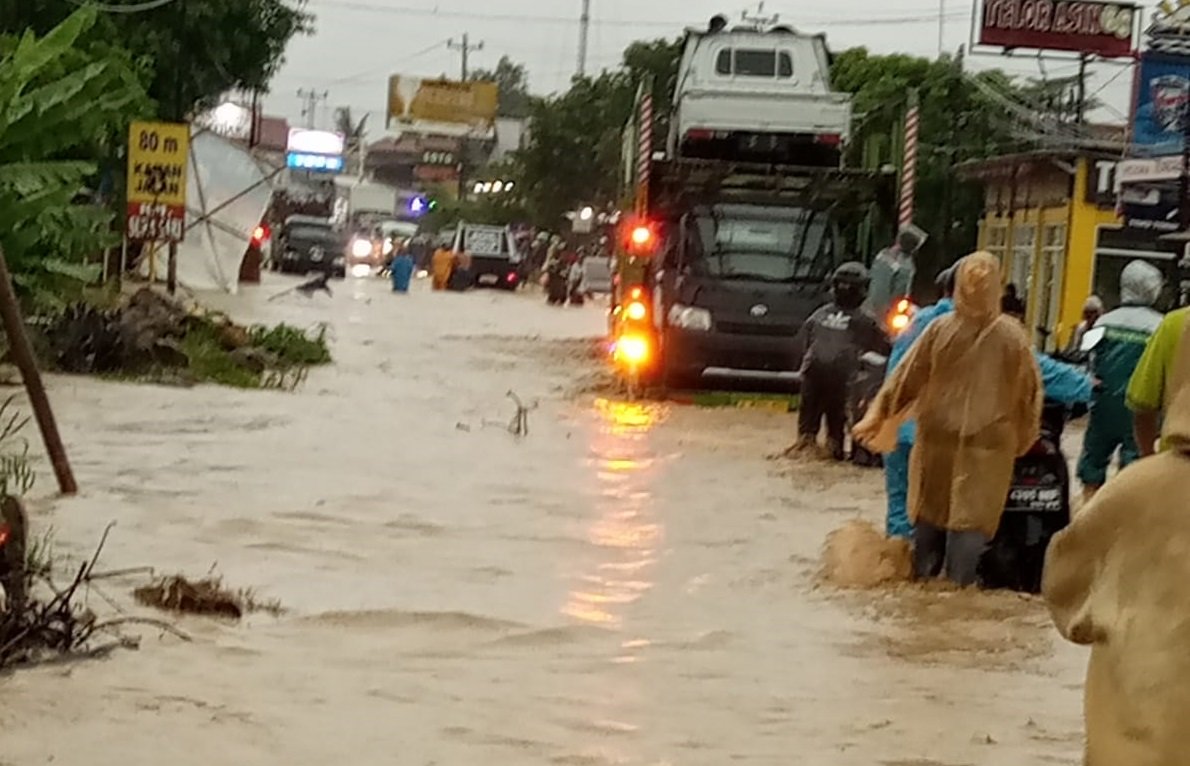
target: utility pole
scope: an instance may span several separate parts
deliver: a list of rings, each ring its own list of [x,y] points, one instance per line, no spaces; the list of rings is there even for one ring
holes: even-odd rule
[[[945,18],[945,4],[946,0],[939,0],[938,35],[938,57],[941,58],[944,52],[944,40]]]
[[[461,81],[467,81],[469,73],[468,60],[469,62],[469,54],[474,51],[481,51],[485,48],[483,41],[471,44],[468,33],[464,33],[460,42],[456,43],[452,38],[446,42],[449,49],[461,51]]]
[[[580,25],[577,70],[577,77],[584,77],[587,62],[590,19],[590,0],[582,0],[582,9],[580,17]]]
[[[319,92],[314,90],[298,89],[297,94],[303,101],[302,116],[306,123],[307,129],[314,129],[317,112],[317,106],[320,101],[324,102],[329,98],[329,94],[326,90]]]

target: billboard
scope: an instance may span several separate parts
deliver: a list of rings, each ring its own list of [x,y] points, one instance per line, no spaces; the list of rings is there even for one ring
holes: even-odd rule
[[[344,165],[345,137],[339,133],[309,129],[290,128],[287,144],[287,168],[327,173],[342,172]]]
[[[129,136],[127,183],[126,232],[129,240],[183,242],[185,231],[185,214],[190,133],[189,124],[133,121],[130,125]]]
[[[983,0],[979,23],[978,40],[980,44],[1010,49],[1019,48],[1073,52],[1110,58],[1125,57],[1131,55],[1138,12],[1135,5],[1124,2],[1095,2],[1091,0]]]
[[[1141,57],[1137,86],[1137,100],[1134,112],[1133,139],[1135,153],[1154,156],[1181,154],[1187,105],[1190,100],[1190,58],[1146,53]]]
[[[390,78],[388,98],[388,124],[442,123],[480,127],[488,127],[495,121],[499,101],[498,88],[494,82],[462,82],[443,79],[427,79],[397,75]]]

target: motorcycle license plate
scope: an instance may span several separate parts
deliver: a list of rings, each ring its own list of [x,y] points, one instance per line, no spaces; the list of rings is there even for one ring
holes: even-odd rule
[[[480,275],[478,282],[483,285],[490,285],[498,283],[498,276],[490,274]]]
[[[1050,486],[1015,486],[1010,489],[1005,509],[1006,512],[1061,512],[1063,505],[1062,488]]]

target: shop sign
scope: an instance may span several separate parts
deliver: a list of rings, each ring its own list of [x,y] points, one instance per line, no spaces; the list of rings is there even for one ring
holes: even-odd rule
[[[1132,3],[1070,0],[984,0],[980,14],[979,43],[1008,49],[1023,48],[1041,50],[1066,51],[1109,58],[1125,57],[1132,54],[1138,10]]]
[[[129,137],[125,230],[129,239],[135,241],[159,241],[182,242],[185,234],[185,214],[190,127],[186,123],[136,122],[130,124]]]

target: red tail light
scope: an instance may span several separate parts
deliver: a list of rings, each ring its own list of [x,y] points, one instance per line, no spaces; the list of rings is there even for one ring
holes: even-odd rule
[[[267,226],[262,224],[256,227],[253,232],[251,240],[252,247],[258,247],[268,240],[271,232]]]
[[[714,131],[707,129],[691,129],[686,132],[685,135],[686,140],[702,141],[711,140],[714,136]]]
[[[11,529],[7,523],[0,523],[0,547],[3,547],[8,541],[11,535]]]
[[[820,144],[835,147],[841,146],[842,138],[840,134],[820,134],[816,136],[816,142]]]
[[[515,284],[518,280],[518,276],[515,272],[511,272],[506,275],[506,281],[510,284]]]

